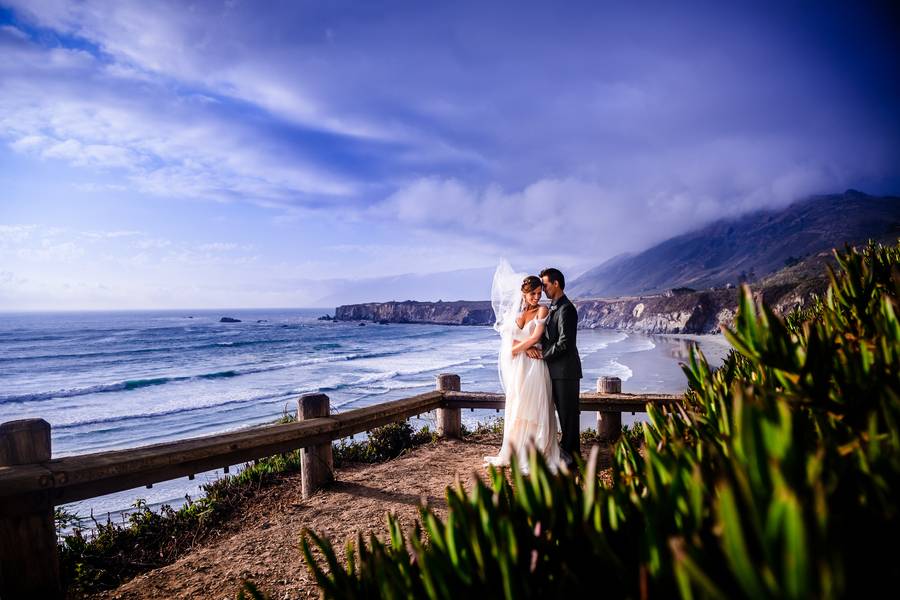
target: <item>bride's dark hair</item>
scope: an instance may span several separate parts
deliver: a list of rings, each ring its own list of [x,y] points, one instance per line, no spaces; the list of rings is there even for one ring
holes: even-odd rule
[[[532,275],[529,275],[524,278],[521,288],[522,293],[528,293],[542,286],[542,280],[536,276]]]

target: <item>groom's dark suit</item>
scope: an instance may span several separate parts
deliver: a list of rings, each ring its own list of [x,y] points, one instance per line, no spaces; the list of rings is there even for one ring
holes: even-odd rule
[[[575,454],[580,454],[580,414],[579,397],[582,374],[581,362],[576,345],[576,335],[578,318],[576,308],[564,294],[551,304],[550,311],[546,321],[542,343],[542,353],[548,367],[552,383],[552,393],[560,421],[562,435],[560,444],[564,454],[564,460],[569,462]]]

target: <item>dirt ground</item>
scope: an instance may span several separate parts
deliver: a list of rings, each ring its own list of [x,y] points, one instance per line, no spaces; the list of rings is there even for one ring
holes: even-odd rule
[[[299,545],[300,533],[306,527],[331,540],[342,560],[344,541],[373,531],[381,540],[387,538],[386,513],[397,514],[407,531],[418,517],[418,504],[425,503],[443,516],[446,510],[445,490],[457,480],[470,490],[475,472],[484,478],[487,472],[482,465],[483,456],[496,454],[501,437],[490,435],[440,442],[421,447],[399,458],[380,464],[355,466],[336,470],[336,482],[304,502],[299,475],[261,492],[258,501],[219,535],[172,564],[137,577],[116,589],[95,597],[104,599],[171,598],[200,598],[235,599],[243,580],[250,579],[273,599],[318,598],[318,590],[303,560]]]

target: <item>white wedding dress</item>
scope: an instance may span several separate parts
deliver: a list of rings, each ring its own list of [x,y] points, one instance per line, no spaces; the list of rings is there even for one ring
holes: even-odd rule
[[[515,282],[521,285],[522,277],[514,273],[505,260],[498,269],[492,291],[492,300],[505,296],[506,303],[495,303],[496,327],[501,336],[500,352],[498,359],[499,374],[505,394],[504,427],[503,441],[498,455],[485,457],[485,463],[497,466],[507,466],[514,455],[521,470],[527,472],[529,447],[533,444],[555,473],[560,462],[557,415],[552,401],[551,382],[547,365],[543,360],[530,358],[523,352],[512,357],[511,350],[513,345],[532,336],[538,327],[543,327],[543,323],[536,318],[529,321],[520,329],[517,322],[521,305],[521,291],[514,290],[519,296],[514,299],[510,289]]]

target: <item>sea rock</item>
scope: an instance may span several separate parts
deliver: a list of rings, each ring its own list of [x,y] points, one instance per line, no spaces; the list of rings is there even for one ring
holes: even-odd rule
[[[222,323],[236,323],[243,322],[239,319],[238,319],[230,317],[222,317],[219,322]]]

